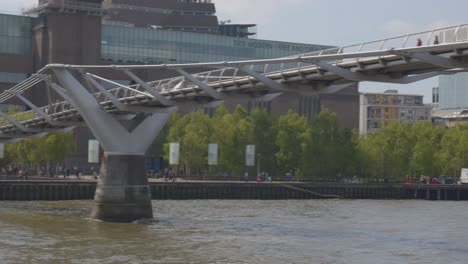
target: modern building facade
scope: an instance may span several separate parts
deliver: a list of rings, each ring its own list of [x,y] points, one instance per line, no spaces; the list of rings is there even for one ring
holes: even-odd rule
[[[432,90],[432,99],[433,109],[438,109],[439,107],[439,87],[433,87]]]
[[[464,125],[468,124],[468,108],[461,108],[457,109],[440,109],[432,112],[432,121],[434,125],[441,126],[447,128],[453,127],[457,125]]]
[[[438,109],[447,109],[468,108],[468,73],[459,73],[452,75],[441,75],[439,78],[439,85],[438,94],[439,98]],[[447,40],[452,40],[456,39],[455,34],[455,29],[440,32],[439,37],[440,43],[443,43]],[[457,32],[464,40],[468,36],[468,32],[466,28],[463,28]]]
[[[439,76],[439,88],[438,92],[439,98],[439,109],[449,109],[464,108],[468,107],[468,73],[460,73],[455,75],[445,76]]]
[[[37,5],[28,12],[28,16],[17,16],[0,14],[0,89],[8,89],[49,63],[80,64],[164,64],[263,59],[295,55],[329,48],[329,46],[273,41],[247,38],[252,34],[246,33],[252,25],[236,25],[228,31],[218,24],[214,2],[206,0],[40,0]],[[310,119],[323,108],[336,112],[343,127],[350,128],[358,128],[359,98],[357,84],[334,94],[320,94],[304,96],[296,94],[286,94],[271,102],[260,102],[254,99],[248,101],[228,102],[228,107],[233,108],[239,103],[250,109],[257,107],[266,108],[273,116],[285,113],[291,108]],[[88,129],[80,128],[77,132],[78,151],[70,160],[70,166],[86,166],[87,154],[87,140],[93,136]],[[32,95],[37,105],[45,105],[60,98],[49,95],[44,90],[36,89]],[[139,76],[146,80],[154,80],[173,76],[176,73],[166,70],[154,73],[139,72]],[[129,83],[128,78],[122,75],[113,75],[107,77],[122,83]],[[8,103],[24,107],[18,102],[12,101]],[[182,109],[187,112],[193,109]]]
[[[34,70],[33,51],[32,23],[32,19],[28,17],[9,15],[0,15],[0,89],[3,90],[9,88],[15,84],[27,78]]]
[[[413,124],[418,122],[431,120],[431,106],[423,104],[423,95],[399,94],[394,90],[390,90],[383,93],[362,93],[360,96],[360,119],[359,126],[360,134],[364,135],[371,133],[379,132],[384,126],[393,121],[396,121]]]

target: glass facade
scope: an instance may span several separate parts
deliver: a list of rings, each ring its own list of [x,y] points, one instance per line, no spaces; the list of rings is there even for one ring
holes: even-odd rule
[[[0,72],[0,83],[18,83],[24,80],[28,77],[27,74],[23,73],[14,73],[4,72]]]
[[[102,54],[103,60],[115,63],[133,63],[156,64],[193,63],[202,62],[247,60],[279,57],[315,51],[329,47],[328,46],[312,45],[283,42],[260,40],[184,32],[166,31],[162,30],[109,25],[103,25],[102,34]]]
[[[401,95],[395,94],[397,95],[389,94],[369,94],[366,98],[368,104],[379,105],[385,105],[408,106],[423,106],[423,98],[422,96],[414,95],[416,96],[408,95]]]
[[[439,109],[443,109],[464,108],[468,107],[468,73],[459,73],[459,74],[448,76],[439,76],[439,87],[438,91],[439,101]]]
[[[28,17],[11,15],[0,14],[0,53],[16,54],[25,55],[32,55],[32,18]]]

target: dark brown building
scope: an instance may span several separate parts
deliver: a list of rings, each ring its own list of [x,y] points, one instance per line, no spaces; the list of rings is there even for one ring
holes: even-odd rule
[[[28,12],[35,17],[6,15],[0,14],[0,89],[6,89],[11,87],[47,64],[52,63],[79,64],[149,64],[172,63],[190,63],[216,61],[228,61],[273,58],[299,54],[329,48],[329,46],[250,39],[248,29],[255,25],[219,25],[214,4],[206,0],[40,0],[37,6]],[[306,96],[294,94],[286,94],[270,102],[259,102],[255,100],[228,103],[229,108],[233,108],[238,103],[243,104],[248,110],[257,107],[265,107],[272,115],[279,115],[293,109],[310,118],[324,108],[337,112],[341,124],[348,128],[358,128],[359,98],[357,85],[335,94],[319,94]],[[92,136],[88,129],[79,129],[76,135],[78,143],[78,152],[68,160],[68,166],[90,167],[87,163],[87,140]],[[44,89],[36,89],[33,97],[37,105],[46,105],[50,100]],[[141,73],[141,77],[150,80],[173,76],[174,72],[162,71],[155,74]],[[106,76],[123,84],[129,84],[128,78],[118,75]]]

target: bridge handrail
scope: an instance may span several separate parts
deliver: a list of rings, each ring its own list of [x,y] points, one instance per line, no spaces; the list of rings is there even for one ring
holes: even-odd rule
[[[384,48],[385,43],[391,40],[403,40],[402,46],[398,47],[392,47],[395,48],[405,48],[410,38],[415,36],[419,36],[423,35],[428,34],[428,38],[426,40],[426,45],[430,45],[433,38],[435,32],[445,32],[449,30],[453,30],[457,31],[453,40],[445,43],[450,43],[457,42],[457,35],[460,29],[464,28],[468,28],[468,23],[464,23],[466,24],[461,24],[453,26],[449,26],[440,28],[432,29],[424,31],[396,36],[394,37],[371,41],[345,46],[332,48],[319,51],[312,52],[301,54],[303,56],[307,55],[330,54],[330,52],[339,51],[344,52],[344,50],[352,48],[359,47],[359,51],[363,51],[364,47],[370,44],[381,44],[379,50],[385,49]],[[416,47],[416,41],[414,44]]]

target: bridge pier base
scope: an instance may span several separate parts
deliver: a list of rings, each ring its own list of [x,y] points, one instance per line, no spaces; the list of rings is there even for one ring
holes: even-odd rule
[[[106,154],[101,166],[100,177],[97,185],[91,217],[99,220],[117,222],[130,222],[141,219],[148,219],[153,218],[150,190],[144,167],[145,161],[145,157],[140,155],[120,155]]]
[[[71,105],[78,110],[86,123],[100,143],[105,153],[105,158],[101,167],[100,176],[95,195],[95,201],[92,211],[92,217],[99,220],[117,222],[128,222],[153,217],[150,190],[145,170],[145,152],[160,132],[175,108],[161,106],[159,111],[151,113],[137,112],[135,118],[128,121],[126,125],[120,122],[110,113],[105,111],[90,92],[67,70],[57,69],[53,71],[65,90],[58,89],[61,93],[65,93]]]

